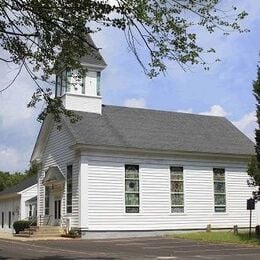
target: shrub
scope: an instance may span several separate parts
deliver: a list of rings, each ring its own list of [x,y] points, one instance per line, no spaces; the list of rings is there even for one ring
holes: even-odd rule
[[[74,236],[78,236],[79,235],[77,231],[72,229],[68,232],[69,235]]]
[[[22,220],[20,221],[16,221],[13,223],[13,227],[15,230],[16,234],[17,234],[21,231],[25,230],[25,229],[30,227],[30,221]]]

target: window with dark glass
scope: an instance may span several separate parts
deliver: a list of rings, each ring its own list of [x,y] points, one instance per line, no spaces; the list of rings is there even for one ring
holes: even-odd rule
[[[183,167],[170,167],[170,171],[171,191],[171,212],[174,213],[183,213],[184,211],[184,188],[183,171]]]
[[[97,96],[100,96],[101,95],[100,86],[101,72],[97,72]]]
[[[4,228],[4,212],[2,212],[2,228]]]
[[[67,89],[67,70],[64,70],[61,75],[61,95],[64,95],[66,93]]]
[[[68,165],[67,168],[67,213],[72,213],[72,171],[73,173],[72,169],[72,165]]]
[[[49,203],[50,189],[49,187],[45,187],[45,215],[49,215]]]
[[[9,215],[8,224],[9,228],[11,228],[11,211],[9,211]]]
[[[63,95],[68,91],[70,90],[70,84],[68,84],[68,77],[70,77],[70,71],[69,69],[65,69],[56,76],[56,96],[58,96],[58,97]]]
[[[226,212],[226,197],[225,178],[225,169],[221,168],[213,168],[214,190],[214,208],[215,212]]]
[[[126,213],[139,213],[140,202],[139,199],[139,166],[137,165],[125,165],[125,207]]]
[[[55,92],[57,98],[58,97],[61,95],[61,76],[60,75],[56,75],[56,94]]]
[[[32,206],[33,205],[29,204],[29,217],[32,217]]]

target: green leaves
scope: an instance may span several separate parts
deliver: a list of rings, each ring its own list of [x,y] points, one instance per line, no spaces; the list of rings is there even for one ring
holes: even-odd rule
[[[34,65],[34,71],[44,70],[45,78],[55,72],[57,59],[61,59],[70,68],[79,67],[78,58],[85,54],[95,46],[84,46],[85,33],[92,33],[102,29],[99,25],[114,27],[126,32],[128,43],[149,76],[154,77],[161,71],[166,71],[165,60],[178,61],[182,67],[191,64],[203,64],[199,56],[204,51],[197,43],[196,34],[189,31],[195,26],[202,27],[211,33],[217,29],[226,32],[235,31],[243,31],[240,27],[238,22],[247,16],[247,12],[236,13],[237,9],[233,7],[232,11],[225,11],[217,8],[218,0],[195,0],[191,1],[171,0],[118,0],[116,5],[110,5],[108,1],[70,0],[57,1],[43,0],[37,0],[21,1],[16,0],[12,1],[4,1],[0,6],[0,32],[1,46],[10,53],[10,57],[15,63],[19,63],[24,57]],[[150,57],[148,64],[142,59],[137,47],[137,42],[146,47]],[[85,27],[91,23],[91,27]],[[230,19],[233,14],[234,20]]]
[[[5,0],[0,3],[0,45],[9,55],[8,59],[1,58],[2,61],[10,61],[21,66],[25,64],[31,67],[31,74],[42,73],[42,79],[48,80],[51,75],[59,71],[61,64],[73,69],[82,67],[78,59],[97,48],[85,41],[85,34],[98,32],[105,27],[113,27],[124,32],[129,47],[146,74],[152,78],[166,71],[166,65],[168,61],[176,62],[185,70],[195,64],[199,64],[208,69],[208,65],[201,56],[205,53],[214,52],[211,45],[206,52],[198,43],[199,33],[195,33],[201,28],[211,33],[220,30],[225,34],[229,34],[234,31],[243,32],[247,31],[240,27],[239,22],[248,15],[245,11],[238,13],[236,6],[227,11],[223,10],[218,6],[219,0],[117,0],[113,5],[106,0],[11,0]],[[53,101],[47,97],[48,93],[41,99],[37,89],[29,106],[34,106],[36,102],[43,100],[48,104],[47,111],[51,112],[53,108],[57,108],[59,101]],[[65,112],[62,108],[55,112]],[[40,77],[33,76],[37,82]]]
[[[260,124],[260,67],[258,67],[257,70],[257,78],[253,83],[253,92],[257,102],[256,107],[256,112],[258,127],[255,131],[255,138],[256,144],[255,146],[256,156],[252,157],[250,163],[249,161],[248,169],[248,173],[251,178],[248,182],[249,185],[254,186],[260,186],[260,128],[259,130]]]

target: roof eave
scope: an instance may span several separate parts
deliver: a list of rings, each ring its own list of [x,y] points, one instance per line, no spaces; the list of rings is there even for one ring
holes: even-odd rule
[[[21,194],[15,192],[13,193],[9,193],[1,195],[0,196],[0,201],[5,199],[9,199],[16,198],[17,196],[17,198],[21,196]]]
[[[107,64],[101,65],[96,65],[88,63],[82,62],[81,61],[81,65],[84,66],[88,67],[90,69],[94,69],[100,71],[104,70],[107,66]]]
[[[152,155],[153,154],[171,155],[188,156],[193,156],[195,155],[199,157],[206,157],[210,158],[215,157],[213,158],[219,157],[247,160],[251,158],[254,154],[242,154],[220,153],[213,153],[203,152],[189,151],[167,150],[144,149],[137,148],[133,148],[114,146],[101,146],[78,143],[71,146],[72,149],[83,151],[91,150],[102,151],[109,151],[122,152],[139,153],[143,153]]]

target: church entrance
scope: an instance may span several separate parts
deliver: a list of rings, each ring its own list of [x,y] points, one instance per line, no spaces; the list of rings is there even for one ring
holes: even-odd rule
[[[61,213],[61,200],[60,198],[56,198],[54,201],[54,224],[55,226],[60,225]]]
[[[44,225],[61,226],[62,210],[63,197],[64,189],[65,179],[59,168],[56,166],[51,166],[53,167],[49,167],[43,180],[43,184],[45,187],[45,208]]]

